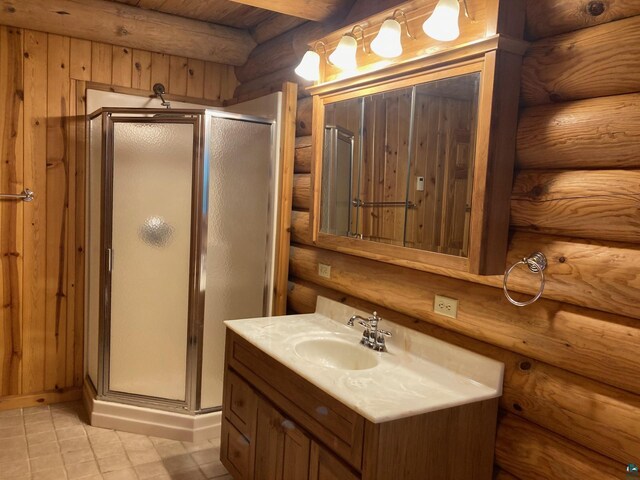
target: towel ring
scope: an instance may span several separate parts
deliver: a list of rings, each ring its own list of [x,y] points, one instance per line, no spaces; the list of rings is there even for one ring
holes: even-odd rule
[[[544,271],[547,265],[547,260],[545,255],[540,252],[534,252],[529,257],[525,257],[511,266],[510,268],[505,271],[503,282],[503,288],[505,296],[512,304],[520,307],[529,305],[538,300],[544,291],[545,281]],[[527,265],[531,272],[540,274],[540,286],[536,295],[528,301],[522,302],[516,301],[510,296],[507,285],[508,278],[514,268],[521,264]]]

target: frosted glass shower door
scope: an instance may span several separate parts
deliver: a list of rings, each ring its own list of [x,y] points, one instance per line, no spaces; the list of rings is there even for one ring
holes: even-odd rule
[[[188,122],[116,120],[113,127],[112,255],[110,310],[109,390],[185,402],[187,361],[192,203],[192,173],[194,142],[194,125]]]
[[[264,316],[266,312],[270,282],[273,239],[270,233],[274,215],[274,193],[275,189],[274,164],[272,157],[272,124],[209,116],[207,128],[208,188],[208,222],[206,263],[206,290],[205,294],[201,408],[219,407],[222,403],[222,389],[225,336],[224,320]]]

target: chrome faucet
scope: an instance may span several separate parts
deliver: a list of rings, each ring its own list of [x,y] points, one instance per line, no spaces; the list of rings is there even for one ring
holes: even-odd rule
[[[378,328],[379,323],[382,319],[376,314],[378,313],[374,311],[372,316],[366,319],[358,315],[354,315],[348,320],[347,325],[350,326],[354,325],[355,320],[358,320],[358,323],[365,328],[360,343],[365,346],[379,352],[387,352],[386,348],[385,337],[390,337],[393,333]]]

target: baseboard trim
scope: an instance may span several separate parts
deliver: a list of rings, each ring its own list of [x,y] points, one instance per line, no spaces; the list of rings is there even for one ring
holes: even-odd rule
[[[78,400],[82,397],[82,389],[78,387],[65,388],[67,389],[48,391],[32,394],[20,395],[16,395],[0,397],[0,411],[21,408],[25,408]]]
[[[201,442],[211,438],[220,438],[221,418],[221,412],[217,412],[197,415],[188,415],[123,404],[96,399],[96,392],[91,384],[86,379],[83,391],[83,399],[92,426],[114,429],[129,432],[190,442]]]

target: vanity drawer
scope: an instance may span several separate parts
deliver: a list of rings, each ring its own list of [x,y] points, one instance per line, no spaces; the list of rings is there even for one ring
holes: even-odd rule
[[[223,413],[241,433],[251,440],[256,417],[258,398],[254,391],[243,379],[230,370],[226,370],[225,377],[223,408]]]
[[[228,329],[227,334],[226,357],[227,364],[241,375],[274,404],[288,414],[296,422],[308,431],[312,432],[322,442],[356,469],[361,470],[364,429],[364,418],[269,356]]]
[[[238,430],[231,423],[228,419],[223,418],[221,428],[221,461],[234,478],[241,479],[247,479],[252,478],[251,457],[252,450],[250,441]]]

